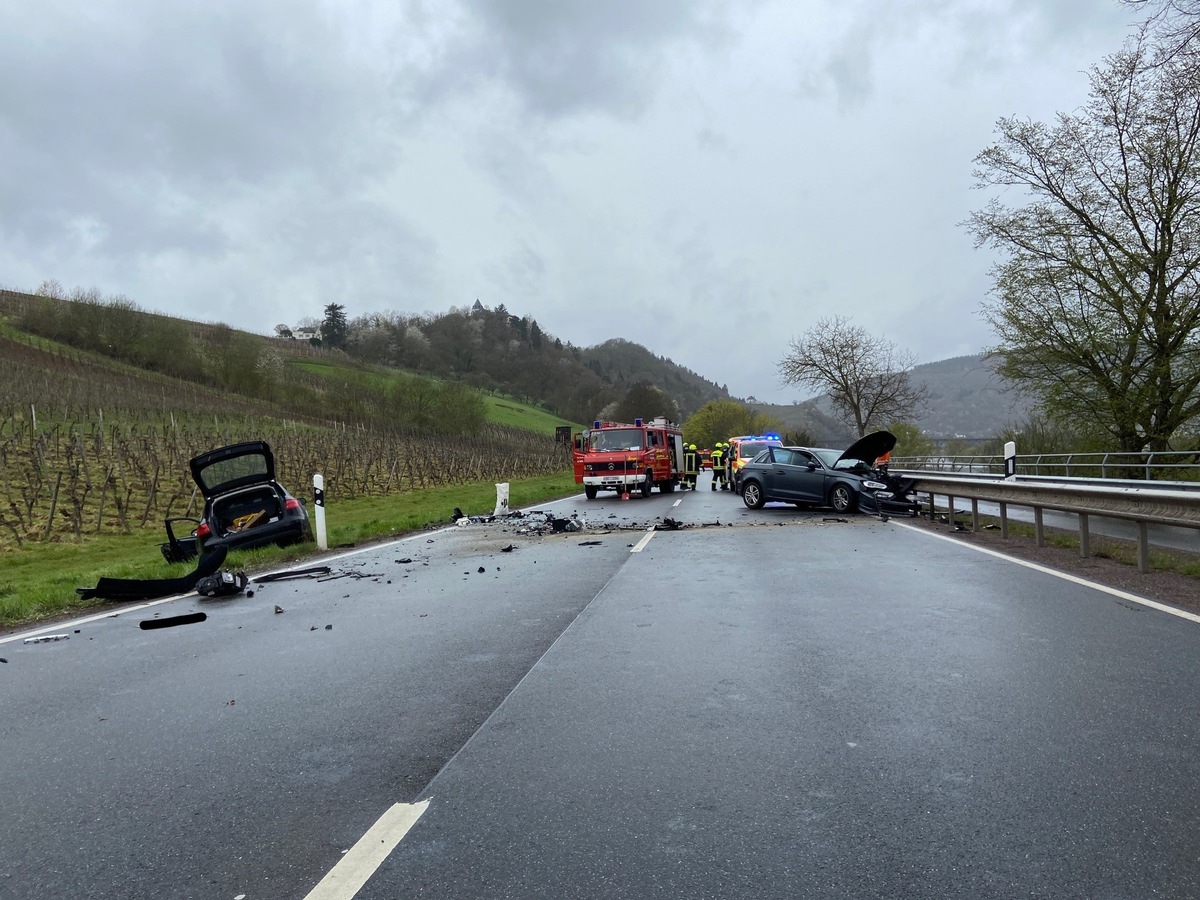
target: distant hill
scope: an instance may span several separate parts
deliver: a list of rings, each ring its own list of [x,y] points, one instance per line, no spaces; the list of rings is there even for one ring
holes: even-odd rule
[[[563,343],[529,318],[512,314],[502,306],[490,310],[481,304],[434,315],[372,315],[350,320],[344,351],[317,350],[306,342],[252,335],[218,324],[199,323],[143,312],[127,301],[109,308],[94,297],[76,305],[68,320],[84,332],[82,345],[47,327],[35,327],[46,298],[0,289],[0,316],[42,335],[103,352],[97,343],[98,329],[84,324],[97,316],[120,322],[121,339],[113,341],[125,362],[179,378],[238,390],[253,399],[259,386],[255,372],[279,355],[286,359],[297,353],[326,355],[327,362],[378,366],[468,385],[488,394],[504,394],[578,424],[591,421],[600,410],[643,381],[673,397],[684,420],[710,400],[732,399],[726,388],[634,342],[614,338],[584,349]],[[1005,385],[981,355],[959,357],[917,366],[911,374],[929,388],[929,404],[915,423],[934,439],[984,440],[997,436],[1006,426],[1024,420],[1032,403],[1005,391]],[[747,405],[778,420],[784,430],[808,433],[815,440],[837,446],[854,435],[834,417],[828,399],[816,398],[794,405],[762,404],[747,398]],[[213,362],[227,358],[229,362],[214,379]],[[145,358],[133,352],[135,343],[145,349]]]
[[[919,365],[912,370],[913,381],[926,385],[929,392],[928,404],[915,423],[928,435],[937,440],[957,438],[973,441],[990,439],[999,435],[1006,426],[1023,421],[1033,407],[1030,400],[1010,391],[1004,381],[995,373],[993,364],[980,355],[970,355]],[[838,445],[853,438],[853,431],[833,418],[831,405],[826,398],[815,398],[796,405],[750,404],[754,409],[777,418],[786,430],[806,430],[819,443]]]
[[[730,399],[726,389],[675,363],[670,359],[655,355],[642,345],[621,339],[610,339],[598,345],[582,349],[582,361],[588,368],[621,393],[639,382],[648,382],[663,391],[675,400],[685,418],[711,400]]]

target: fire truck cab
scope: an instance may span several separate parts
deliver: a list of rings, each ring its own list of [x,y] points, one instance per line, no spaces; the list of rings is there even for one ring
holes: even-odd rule
[[[656,485],[662,493],[671,493],[683,478],[683,440],[681,427],[660,416],[647,422],[639,418],[630,424],[595,420],[592,427],[574,435],[573,461],[575,482],[584,485],[585,496],[592,501],[601,490],[610,490],[622,495],[636,492],[647,498]]]

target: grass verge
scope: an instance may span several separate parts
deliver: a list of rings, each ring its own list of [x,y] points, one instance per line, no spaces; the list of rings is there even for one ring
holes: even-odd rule
[[[0,568],[0,629],[26,626],[65,615],[104,609],[106,601],[82,601],[74,588],[94,586],[100,576],[127,578],[169,578],[186,574],[191,564],[167,565],[158,547],[166,538],[161,529],[145,529],[129,535],[93,537],[80,541],[34,544],[2,554]],[[496,486],[490,482],[434,488],[418,492],[332,502],[326,508],[328,543],[331,548],[380,541],[450,523],[456,506],[469,515],[490,514],[495,508]],[[570,472],[510,482],[510,506],[515,510],[579,492]],[[302,559],[316,552],[313,543],[285,548],[270,547],[231,553],[223,568],[251,572]]]
[[[1152,546],[1149,551],[1150,570],[1168,572],[1200,579],[1200,554]],[[1105,559],[1136,568],[1138,564],[1137,545],[1135,541],[1092,534],[1090,538],[1090,557]],[[1047,526],[1042,529],[1046,546],[1079,552],[1080,544],[1078,531]],[[1036,531],[1033,524],[1016,521],[1010,518],[1008,522],[1009,539],[1025,541],[1033,545],[1036,541]],[[999,517],[979,515],[980,529],[999,530],[1001,523]],[[956,521],[970,529],[971,520],[969,511],[957,510],[955,517]],[[946,522],[946,511],[939,510],[939,520]]]

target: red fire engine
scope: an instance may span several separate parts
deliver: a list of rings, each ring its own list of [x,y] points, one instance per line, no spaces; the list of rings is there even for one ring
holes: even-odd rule
[[[587,499],[595,499],[599,490],[612,490],[621,495],[637,491],[645,498],[656,485],[662,493],[671,493],[683,478],[683,440],[681,427],[660,417],[647,422],[639,418],[632,425],[605,421],[594,421],[592,428],[575,434],[573,456],[575,483],[583,484]]]

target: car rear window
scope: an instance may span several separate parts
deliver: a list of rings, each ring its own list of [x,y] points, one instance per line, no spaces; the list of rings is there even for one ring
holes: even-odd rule
[[[201,474],[206,487],[210,489],[240,479],[249,479],[254,478],[266,480],[268,473],[266,458],[260,454],[254,453],[215,462],[205,467]]]

